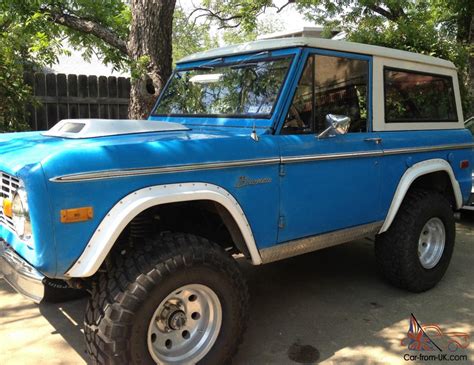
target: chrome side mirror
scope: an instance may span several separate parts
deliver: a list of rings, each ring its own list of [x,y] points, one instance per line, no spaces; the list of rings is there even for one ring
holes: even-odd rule
[[[349,129],[351,122],[350,117],[344,115],[326,114],[326,122],[327,128],[317,136],[319,140],[323,138],[333,137],[337,135],[343,135],[347,133]]]

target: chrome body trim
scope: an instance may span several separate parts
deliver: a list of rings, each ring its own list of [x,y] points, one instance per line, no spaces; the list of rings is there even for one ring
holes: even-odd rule
[[[260,250],[260,254],[262,259],[262,263],[268,263],[299,255],[348,242],[357,239],[364,238],[368,236],[375,235],[383,224],[382,221],[344,229],[315,236],[308,237],[279,244],[278,245]]]
[[[297,156],[283,157],[281,160],[282,163],[299,163],[315,161],[323,160],[346,159],[352,158],[382,156],[384,151],[367,151],[353,152],[341,153],[327,154],[311,155]]]
[[[21,294],[37,303],[41,301],[44,296],[44,287],[43,283],[44,275],[38,271],[17,254],[6,243],[6,242],[0,239],[0,277],[3,276],[4,280],[18,292]]]
[[[49,181],[56,182],[73,182],[97,180],[135,176],[151,175],[168,173],[187,172],[206,170],[222,169],[226,168],[256,166],[274,164],[280,163],[280,158],[267,158],[269,159],[247,160],[225,162],[181,165],[179,166],[159,167],[136,169],[101,171],[89,173],[68,175],[53,178]]]
[[[356,158],[370,157],[401,154],[429,152],[457,149],[467,149],[474,148],[474,143],[465,143],[461,144],[453,144],[436,146],[403,148],[372,151],[365,151],[341,153],[312,155],[268,158],[264,159],[246,160],[242,160],[227,162],[219,162],[173,166],[129,169],[119,170],[101,171],[60,176],[52,178],[49,181],[63,183],[100,180],[115,178],[171,173],[188,172],[204,170],[224,169],[238,167],[246,167],[284,163],[301,163],[313,161]]]
[[[469,149],[474,148],[474,143],[463,143],[461,144],[451,144],[435,146],[417,147],[407,148],[403,148],[384,150],[384,155],[394,155],[399,154],[416,153],[429,152],[449,150],[458,149]]]

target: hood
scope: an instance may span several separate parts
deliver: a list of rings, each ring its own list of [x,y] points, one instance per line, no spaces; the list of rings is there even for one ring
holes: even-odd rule
[[[112,131],[104,130],[98,124],[103,121],[78,119],[73,121],[63,121],[60,126],[47,132],[12,133],[0,135],[0,170],[13,175],[23,175],[20,171],[26,172],[34,166],[42,167],[47,179],[65,175],[99,171],[154,167],[161,166],[173,166],[220,161],[226,161],[271,157],[278,153],[273,144],[262,140],[256,143],[251,137],[251,130],[247,128],[205,127],[193,127],[189,129],[177,123],[142,121],[119,121]],[[258,133],[266,133],[261,128]],[[77,126],[71,124],[85,124]]]
[[[43,159],[54,151],[59,142],[53,138],[44,137],[38,132],[24,132],[22,133],[14,133],[0,134],[0,170],[13,175],[18,175],[19,171],[29,166],[38,164]]]
[[[42,132],[25,132],[0,134],[0,170],[16,176],[21,170],[47,161],[56,156],[67,151],[81,150],[88,145],[99,146],[97,145],[110,146],[116,144],[125,143],[129,139],[148,140],[153,134],[156,138],[159,133],[164,133],[169,137],[172,132],[180,132],[190,130],[179,123],[171,123],[155,121],[125,120],[75,119],[73,120],[63,120],[48,131]]]
[[[93,138],[118,135],[153,132],[176,131],[188,130],[188,128],[178,123],[142,120],[121,120],[99,119],[67,119],[61,121],[48,131],[43,133],[44,136],[58,137],[76,139]]]

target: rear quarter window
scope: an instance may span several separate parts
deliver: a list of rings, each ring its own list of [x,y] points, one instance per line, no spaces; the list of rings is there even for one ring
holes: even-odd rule
[[[458,122],[455,102],[453,81],[450,76],[432,74],[406,70],[391,68],[384,68],[385,112],[385,119],[386,123],[420,122]]]

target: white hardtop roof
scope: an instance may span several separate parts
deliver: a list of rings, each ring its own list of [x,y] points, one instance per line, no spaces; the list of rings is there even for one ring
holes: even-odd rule
[[[190,62],[200,60],[261,51],[297,47],[309,47],[369,55],[377,56],[432,65],[446,68],[455,69],[453,62],[442,59],[420,54],[394,49],[352,42],[311,37],[297,37],[295,38],[288,38],[261,40],[218,48],[190,55],[178,61],[178,63]]]

